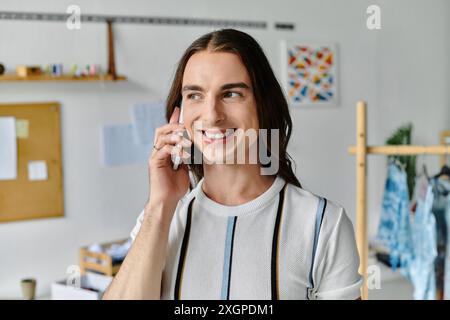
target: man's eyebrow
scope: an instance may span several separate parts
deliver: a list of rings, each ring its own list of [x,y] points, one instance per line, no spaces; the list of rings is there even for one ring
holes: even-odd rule
[[[220,89],[223,91],[224,90],[226,90],[234,88],[241,88],[250,90],[250,88],[246,83],[242,82],[238,82],[236,83],[231,83],[223,85]],[[191,90],[192,91],[198,91],[203,92],[204,90],[201,86],[195,85],[186,85],[182,87],[182,92]]]
[[[239,83],[232,83],[226,84],[221,87],[221,90],[225,90],[235,88],[241,88],[250,90],[250,88],[246,83],[242,82],[237,82]]]
[[[183,85],[182,92],[191,90],[192,91],[204,91],[204,90],[201,86],[195,85],[185,85],[184,87]]]

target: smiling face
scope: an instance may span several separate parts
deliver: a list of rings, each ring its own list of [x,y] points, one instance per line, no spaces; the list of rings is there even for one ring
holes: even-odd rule
[[[203,154],[207,161],[218,163],[225,163],[225,157],[235,153],[236,149],[242,142],[243,136],[236,134],[236,130],[246,132],[250,129],[257,131],[259,127],[255,98],[253,92],[250,78],[246,69],[240,58],[236,54],[224,52],[213,52],[206,50],[195,53],[190,58],[185,69],[182,82],[182,99],[184,124],[195,145]]]

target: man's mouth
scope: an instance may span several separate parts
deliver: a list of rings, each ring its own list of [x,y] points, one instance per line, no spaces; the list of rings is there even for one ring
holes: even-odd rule
[[[235,132],[236,128],[229,128],[225,129],[215,129],[201,130],[203,139],[206,143],[221,142],[225,142],[229,137],[233,136],[234,132]]]

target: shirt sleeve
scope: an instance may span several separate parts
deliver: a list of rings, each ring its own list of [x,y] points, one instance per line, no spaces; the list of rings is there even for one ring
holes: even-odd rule
[[[346,214],[345,210],[341,207],[337,222],[330,235],[325,247],[322,260],[319,263],[316,272],[316,281],[317,287],[314,291],[314,298],[322,300],[353,300],[360,298],[360,289],[363,283],[363,279],[358,270],[360,262],[356,244],[353,226],[351,221]]]

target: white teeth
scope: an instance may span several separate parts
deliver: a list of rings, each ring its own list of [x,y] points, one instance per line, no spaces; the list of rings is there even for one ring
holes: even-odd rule
[[[224,139],[222,138],[227,137],[232,134],[234,130],[226,130],[225,134],[223,133],[210,133],[206,131],[205,132],[205,136],[210,139]]]
[[[205,132],[206,137],[212,139],[219,139],[223,138],[224,135],[220,133],[215,134],[213,133]]]

